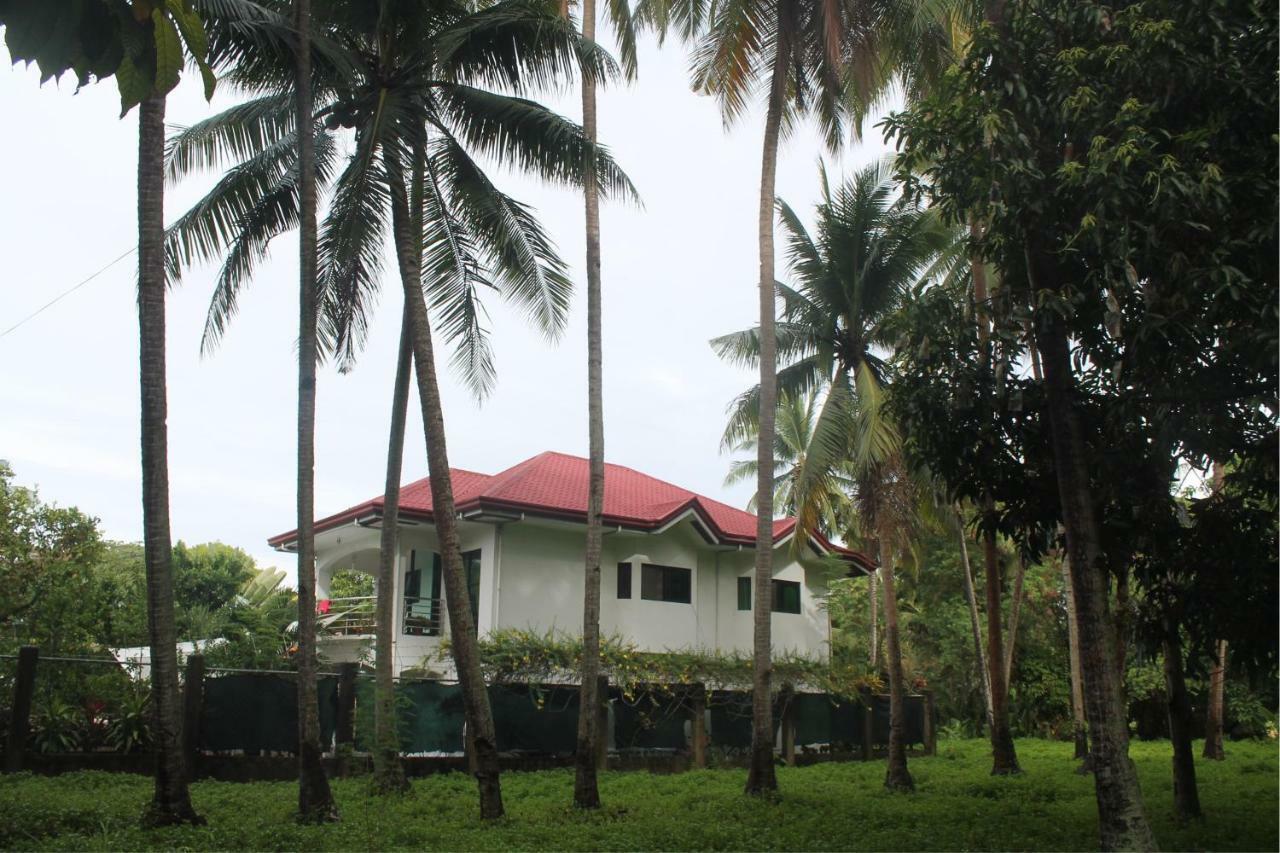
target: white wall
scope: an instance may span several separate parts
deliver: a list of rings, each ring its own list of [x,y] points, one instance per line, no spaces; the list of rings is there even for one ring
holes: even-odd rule
[[[601,628],[603,636],[617,635],[646,651],[698,650],[752,653],[752,613],[737,610],[737,577],[752,575],[754,551],[712,547],[686,521],[659,535],[606,530],[602,551]],[[481,568],[478,629],[482,636],[497,627],[580,635],[582,626],[584,537],[582,525],[527,520],[500,525],[460,522],[459,531],[462,551],[481,550]],[[801,614],[774,613],[772,617],[773,650],[826,658],[828,654],[828,616],[820,601],[826,589],[823,578],[796,563],[785,546],[774,551],[774,578],[801,582]],[[410,551],[416,551],[424,585],[430,583],[431,561],[437,546],[433,527],[402,527],[396,573],[396,671],[424,665],[445,675],[452,672],[451,662],[438,660],[441,638],[401,634],[404,576],[410,565]],[[326,596],[329,574],[340,569],[376,570],[379,531],[350,527],[318,537],[318,589]],[[691,603],[686,604],[641,599],[641,563],[688,568],[692,573]],[[632,598],[617,599],[617,563],[632,561]],[[339,641],[330,641],[333,660],[347,657]],[[442,635],[449,631],[445,614]]]

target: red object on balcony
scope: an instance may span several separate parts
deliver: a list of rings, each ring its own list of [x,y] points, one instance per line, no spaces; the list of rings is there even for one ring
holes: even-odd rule
[[[323,599],[318,602],[317,608],[319,615],[324,615],[329,613],[332,605],[330,599]]]

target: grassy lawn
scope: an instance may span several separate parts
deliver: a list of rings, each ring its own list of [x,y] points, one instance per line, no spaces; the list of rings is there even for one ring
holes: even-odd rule
[[[745,770],[710,770],[671,776],[608,772],[600,781],[606,808],[595,814],[578,813],[570,806],[572,775],[569,769],[503,776],[508,818],[486,827],[477,818],[476,789],[470,778],[457,773],[416,780],[410,796],[388,800],[369,797],[364,779],[335,782],[343,820],[339,825],[301,828],[291,820],[297,792],[293,783],[197,783],[192,796],[210,826],[146,832],[136,826],[150,792],[149,778],[84,772],[54,778],[0,777],[0,847],[7,849],[473,849],[477,848],[632,849],[871,849],[876,850],[1095,849],[1096,821],[1092,778],[1074,775],[1069,744],[1024,740],[1017,745],[1025,775],[1011,779],[992,779],[984,741],[943,741],[937,757],[911,760],[918,791],[915,795],[890,795],[881,788],[883,765],[854,763],[779,770],[783,798],[774,804],[742,797]],[[1160,742],[1133,744],[1148,810],[1164,850],[1277,850],[1280,844],[1277,820],[1278,772],[1276,743],[1230,743],[1226,763],[1199,762],[1197,769],[1207,820],[1180,828],[1171,818],[1170,746]]]

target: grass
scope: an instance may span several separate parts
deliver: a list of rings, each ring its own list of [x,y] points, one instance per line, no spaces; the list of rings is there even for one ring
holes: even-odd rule
[[[343,821],[333,826],[299,826],[291,819],[297,796],[294,783],[197,783],[192,797],[209,826],[145,831],[137,823],[151,791],[149,778],[93,772],[44,779],[24,774],[0,778],[0,848],[65,850],[140,849],[580,849],[603,850],[678,849],[869,849],[878,850],[1095,849],[1096,819],[1092,777],[1075,775],[1069,744],[1024,740],[1016,744],[1025,774],[1015,778],[990,778],[988,747],[983,741],[943,741],[937,757],[911,760],[918,791],[913,795],[892,795],[882,789],[883,763],[829,764],[779,770],[781,800],[769,802],[742,797],[745,770],[707,770],[672,776],[608,772],[601,777],[602,811],[582,814],[571,807],[572,773],[566,770],[504,775],[503,785],[508,817],[492,826],[478,820],[475,784],[467,775],[451,774],[416,780],[409,796],[387,799],[371,798],[364,778],[335,781]],[[1166,850],[1277,850],[1278,751],[1275,743],[1229,743],[1226,762],[1198,762],[1197,771],[1206,820],[1179,827],[1171,815],[1172,791],[1168,742],[1134,743],[1147,808],[1159,843]]]

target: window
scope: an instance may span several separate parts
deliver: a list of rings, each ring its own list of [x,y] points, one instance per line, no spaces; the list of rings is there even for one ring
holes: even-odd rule
[[[773,612],[796,614],[801,613],[800,583],[791,581],[773,580]]]
[[[779,613],[800,614],[801,609],[800,582],[773,580],[772,585],[773,598],[772,603],[772,612]],[[753,609],[752,592],[752,578],[748,576],[737,577],[737,610],[742,611],[749,611]]]
[[[690,569],[647,564],[642,564],[641,585],[641,598],[646,600],[679,603],[691,603],[692,573]]]
[[[628,562],[617,563],[617,593],[616,597],[619,599],[628,599],[632,598],[631,585],[632,564]]]
[[[478,632],[479,597],[480,599],[481,550],[475,550],[462,553],[462,557],[470,601],[473,625]]]

